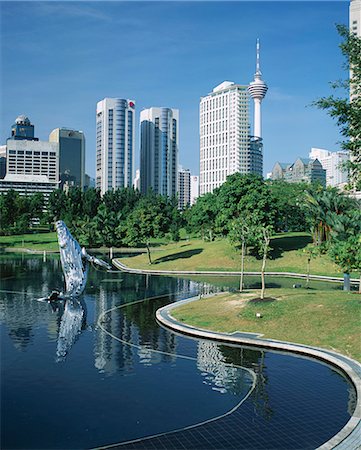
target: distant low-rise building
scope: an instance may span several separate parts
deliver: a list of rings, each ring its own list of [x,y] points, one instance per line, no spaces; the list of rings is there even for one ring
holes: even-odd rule
[[[295,182],[318,183],[326,187],[326,170],[322,166],[320,162],[316,159],[313,160],[309,158],[299,158],[293,163],[283,163],[277,162],[273,167],[271,180],[277,180],[282,179],[288,182]]]
[[[19,195],[32,195],[36,193],[42,193],[46,204],[51,193],[54,190],[58,187],[58,183],[53,181],[49,181],[48,177],[44,175],[36,175],[14,174],[7,174],[4,179],[0,179],[0,193],[4,193],[10,190],[13,190],[19,193]]]
[[[273,180],[278,180],[285,179],[285,174],[287,170],[292,164],[290,163],[286,163],[276,162],[272,170],[270,177]]]
[[[326,185],[334,187],[341,187],[345,185],[348,181],[348,172],[345,164],[349,159],[349,152],[343,151],[331,152],[327,150],[315,148],[312,148],[309,157],[312,159],[318,159],[322,166],[326,171]]]

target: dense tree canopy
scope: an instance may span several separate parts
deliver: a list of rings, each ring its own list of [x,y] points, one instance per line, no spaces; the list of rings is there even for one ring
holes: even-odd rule
[[[342,96],[333,95],[321,98],[313,103],[318,107],[327,111],[330,116],[335,119],[337,124],[344,139],[342,143],[342,148],[350,152],[351,159],[349,164],[351,188],[361,190],[361,55],[361,38],[352,33],[346,26],[338,25],[337,29],[343,40],[340,46],[341,51],[346,60],[345,68],[348,78],[344,81],[338,81],[332,84],[335,91],[340,91]]]

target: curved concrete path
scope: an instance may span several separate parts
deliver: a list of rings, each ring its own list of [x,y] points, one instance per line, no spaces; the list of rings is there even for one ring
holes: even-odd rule
[[[271,350],[277,350],[305,355],[325,362],[330,365],[337,367],[340,370],[351,380],[355,387],[357,398],[355,411],[345,427],[341,430],[331,439],[318,449],[327,450],[335,449],[340,450],[355,450],[361,448],[361,364],[354,360],[337,353],[323,349],[309,346],[262,338],[262,335],[255,333],[246,333],[238,332],[230,334],[220,333],[197,328],[183,324],[175,320],[171,315],[172,310],[183,304],[198,300],[201,297],[197,296],[165,306],[157,310],[156,317],[160,324],[176,332],[198,338],[241,345],[248,345],[262,347]],[[215,295],[204,296],[210,297]]]
[[[179,271],[167,270],[145,269],[136,269],[128,267],[117,259],[113,259],[112,264],[120,270],[125,272],[139,274],[166,275],[178,275],[205,276],[209,275],[216,276],[240,276],[242,272],[234,271]],[[265,272],[265,276],[275,276],[295,278],[307,279],[307,274],[287,272]],[[318,275],[310,275],[310,280],[315,280],[332,282],[343,283],[343,277],[334,277]],[[244,272],[244,275],[260,276],[262,272]],[[358,283],[359,280],[352,278],[350,283]]]

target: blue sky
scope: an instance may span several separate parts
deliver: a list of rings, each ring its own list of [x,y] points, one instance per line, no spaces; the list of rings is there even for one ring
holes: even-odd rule
[[[335,28],[336,23],[348,24],[348,2],[341,1],[297,2],[290,1],[216,2],[120,2],[55,2],[1,2],[1,84],[2,96],[0,145],[5,143],[15,118],[20,114],[27,114],[35,126],[35,133],[42,140],[47,140],[51,130],[59,126],[83,130],[86,136],[86,171],[93,177],[95,173],[95,110],[97,102],[107,96],[135,99],[138,125],[140,111],[151,106],[165,106],[180,109],[180,132],[179,163],[188,168],[195,174],[199,173],[198,109],[200,96],[205,95],[225,79],[247,85],[253,78],[255,67],[255,47],[257,36],[261,41],[261,69],[269,90],[262,106],[264,149],[264,172],[269,172],[276,161],[290,162],[299,156],[307,156],[311,146],[338,150],[340,137],[334,121],[324,112],[309,106],[313,100],[331,93],[330,82],[344,77],[343,60],[338,47],[340,40]],[[139,156],[139,141],[137,132],[137,167]]]

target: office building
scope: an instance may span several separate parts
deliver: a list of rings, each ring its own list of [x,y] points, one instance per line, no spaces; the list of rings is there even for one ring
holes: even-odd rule
[[[57,143],[53,142],[40,141],[34,137],[34,126],[26,116],[19,116],[16,120],[11,131],[11,137],[7,139],[6,148],[6,175],[46,176],[51,183],[57,183],[59,179],[59,147]]]
[[[59,147],[59,174],[60,188],[64,188],[64,185],[70,186],[76,186],[83,189],[85,185],[85,138],[83,132],[65,128],[56,128],[49,134],[49,141],[57,143]]]
[[[313,160],[308,158],[298,158],[293,164],[277,162],[273,167],[271,179],[274,180],[278,180],[283,179],[284,181],[291,182],[320,183],[322,186],[326,186],[326,170],[324,170],[320,162],[316,159]]]
[[[140,140],[140,189],[142,193],[146,193],[150,187],[155,193],[165,195],[169,197],[176,196],[177,192],[178,159],[179,121],[179,110],[162,107],[152,107],[141,111],[140,117],[140,127],[141,133]]]
[[[95,178],[94,178],[87,174],[85,174],[85,179],[84,190],[86,190],[90,188],[93,189],[96,187],[95,184]]]
[[[14,124],[11,129],[11,140],[31,140],[38,141],[38,138],[34,137],[34,125],[30,121],[28,117],[24,115],[19,115],[16,119]]]
[[[178,203],[179,209],[184,209],[190,205],[191,201],[191,175],[189,169],[185,169],[181,168],[178,172]]]
[[[41,193],[44,197],[44,202],[46,206],[50,193],[58,187],[58,183],[49,180],[47,176],[43,175],[15,174],[6,174],[5,178],[0,180],[0,193],[4,193],[10,190],[13,190],[19,193],[19,195],[31,195],[37,193]]]
[[[54,142],[50,142],[30,140],[17,140],[7,139],[6,175],[42,175],[47,177],[49,182],[58,183],[59,177],[59,149],[58,144]]]
[[[6,173],[6,151],[7,153],[6,145],[2,145],[1,147],[0,145],[0,179],[2,179],[5,177]]]
[[[348,181],[348,172],[345,166],[349,158],[349,152],[343,151],[331,152],[323,149],[312,148],[309,155],[310,159],[316,159],[322,164],[322,168],[326,170],[326,185],[334,187],[341,187],[345,185]]]
[[[191,187],[190,203],[191,205],[195,204],[196,201],[199,196],[199,176],[197,175],[191,175],[191,181],[190,179]]]
[[[200,100],[200,195],[210,192],[225,182],[228,175],[238,172],[243,173],[251,173],[250,142],[249,94],[246,86],[239,85],[229,81],[225,81],[214,88],[212,92]]]
[[[100,189],[102,195],[109,190],[127,187],[131,187],[133,182],[135,142],[135,104],[133,100],[122,99],[118,98],[106,98],[97,103],[96,116],[96,187]]]

